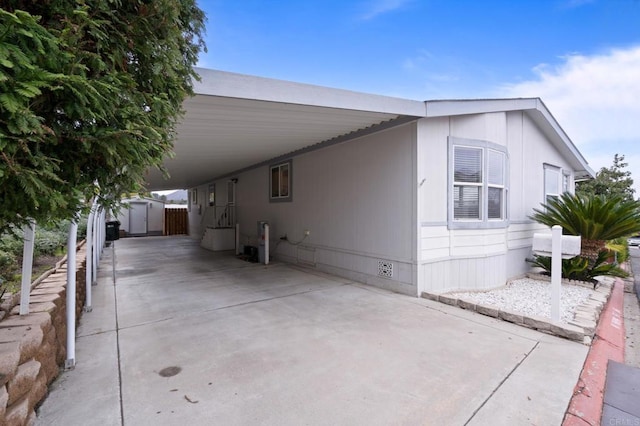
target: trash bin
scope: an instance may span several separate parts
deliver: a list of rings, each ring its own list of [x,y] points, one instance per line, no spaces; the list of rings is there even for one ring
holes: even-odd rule
[[[106,224],[106,230],[105,237],[106,241],[114,241],[119,239],[119,230],[120,222],[118,221],[107,221]]]

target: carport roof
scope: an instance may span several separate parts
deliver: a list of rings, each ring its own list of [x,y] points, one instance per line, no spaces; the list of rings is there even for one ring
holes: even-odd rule
[[[525,111],[547,135],[561,153],[570,161],[579,178],[595,175],[588,164],[539,98],[471,100],[418,101],[363,93],[199,68],[201,81],[194,83],[195,96],[186,100],[184,104],[186,114],[177,127],[177,135],[174,145],[175,156],[164,161],[171,178],[166,181],[157,170],[149,171],[148,190],[191,188],[251,167],[269,163],[320,144],[343,140],[351,136],[426,117],[520,110]]]
[[[396,120],[408,121],[425,116],[425,102],[362,93],[205,69],[197,69],[202,81],[194,83],[195,96],[184,102],[186,114],[177,127],[177,135],[174,145],[175,157],[164,161],[171,180],[165,180],[155,169],[148,174],[148,189],[153,190],[190,188],[299,150],[352,133]]]

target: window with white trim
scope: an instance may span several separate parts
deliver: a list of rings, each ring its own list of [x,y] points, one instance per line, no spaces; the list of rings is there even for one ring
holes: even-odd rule
[[[553,199],[558,199],[561,193],[561,185],[560,181],[561,173],[561,168],[545,164],[544,167],[544,199],[546,203]]]
[[[453,145],[453,221],[470,221],[481,222],[506,220],[506,153],[497,149],[490,148],[489,144],[478,141],[477,146],[469,145]]]
[[[562,183],[562,189],[563,193],[572,192],[571,179],[571,173],[568,171],[563,170]]]
[[[292,163],[290,159],[289,161],[270,166],[270,201],[291,201],[292,197],[291,190]]]
[[[214,206],[215,204],[215,184],[210,184],[208,188],[208,193],[209,197],[208,198],[209,206]]]
[[[505,146],[487,141],[449,137],[449,194],[448,225],[450,229],[470,229],[499,228],[508,226],[508,154]]]

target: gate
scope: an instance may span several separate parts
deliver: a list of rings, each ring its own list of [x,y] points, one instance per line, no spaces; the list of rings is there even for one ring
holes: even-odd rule
[[[188,235],[188,210],[183,208],[164,208],[164,235],[168,236],[171,235]]]

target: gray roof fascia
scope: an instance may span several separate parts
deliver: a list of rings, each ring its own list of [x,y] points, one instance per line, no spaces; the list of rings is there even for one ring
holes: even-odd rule
[[[537,105],[537,98],[514,98],[512,99],[479,99],[457,100],[435,100],[425,101],[427,113],[427,117],[436,117],[486,113],[522,110],[535,109]]]
[[[266,78],[201,68],[196,68],[196,72],[200,75],[202,81],[194,81],[194,90],[195,94],[254,100],[295,104],[341,109],[393,114],[401,116],[425,117],[426,113],[424,102],[420,101],[356,92],[313,85]]]

